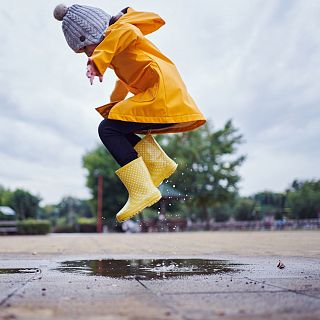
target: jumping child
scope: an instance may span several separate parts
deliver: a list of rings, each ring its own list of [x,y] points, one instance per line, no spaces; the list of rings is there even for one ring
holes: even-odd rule
[[[169,158],[150,134],[176,133],[194,130],[205,123],[205,119],[190,96],[173,62],[160,52],[145,36],[155,31],[165,24],[164,20],[156,14],[147,12],[138,12],[129,7],[124,9],[115,16],[111,16],[99,8],[75,4],[69,7],[61,4],[54,9],[54,17],[62,22],[62,29],[67,42],[71,49],[77,53],[84,53],[88,56],[87,75],[91,83],[96,75],[101,81],[107,68],[113,69],[118,79],[110,98],[110,103],[95,109],[105,118],[99,125],[98,132],[102,142],[120,166],[116,173],[128,191],[129,197],[123,208],[117,213],[116,217],[119,222],[125,221],[161,199],[161,194],[157,187],[176,170],[177,164]],[[134,95],[125,99],[129,91]],[[137,134],[146,134],[142,140]]]

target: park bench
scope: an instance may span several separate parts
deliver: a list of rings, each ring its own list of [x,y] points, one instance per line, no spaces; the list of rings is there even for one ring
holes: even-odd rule
[[[17,222],[15,221],[0,221],[0,234],[6,234],[13,233],[17,233]]]

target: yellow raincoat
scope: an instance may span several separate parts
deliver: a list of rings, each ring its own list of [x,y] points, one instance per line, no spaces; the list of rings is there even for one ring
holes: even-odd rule
[[[168,128],[152,130],[151,133],[171,133],[189,131],[203,125],[206,121],[188,92],[174,64],[165,56],[148,40],[143,36],[157,30],[165,23],[159,16],[153,13],[139,12],[129,8],[127,13],[106,29],[104,40],[97,46],[91,57],[99,72],[103,75],[108,67],[113,69],[119,79],[111,96],[111,103],[95,109],[105,118],[132,122],[155,123],[176,123]],[[134,95],[123,101],[129,91]],[[147,133],[142,131],[136,133]]]

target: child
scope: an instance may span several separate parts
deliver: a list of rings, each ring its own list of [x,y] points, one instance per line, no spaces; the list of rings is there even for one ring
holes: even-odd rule
[[[105,146],[121,167],[115,172],[128,190],[129,196],[126,203],[116,216],[118,221],[122,222],[132,217],[147,207],[152,205],[161,199],[161,194],[157,187],[176,170],[177,164],[169,158],[150,134],[176,133],[193,130],[205,123],[205,119],[189,95],[183,82],[174,64],[164,55],[148,40],[144,36],[157,30],[165,23],[159,16],[153,13],[138,12],[128,7],[115,16],[111,16],[98,8],[80,5],[73,5],[68,8],[64,5],[58,5],[54,11],[54,17],[62,22],[62,28],[68,45],[77,53],[84,52],[89,57],[87,65],[87,75],[91,83],[96,75],[101,80],[107,68],[113,69],[118,78],[109,103],[95,109],[105,118],[100,124],[98,130],[100,138]],[[129,98],[125,99],[129,91],[134,95]],[[143,139],[135,134],[147,134]]]

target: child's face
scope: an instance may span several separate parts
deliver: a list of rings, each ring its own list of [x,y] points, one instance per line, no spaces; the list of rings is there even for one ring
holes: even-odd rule
[[[91,44],[93,45],[89,45],[82,47],[84,48],[79,49],[77,53],[82,53],[84,52],[89,58],[93,53],[93,52],[97,46],[99,44]]]

